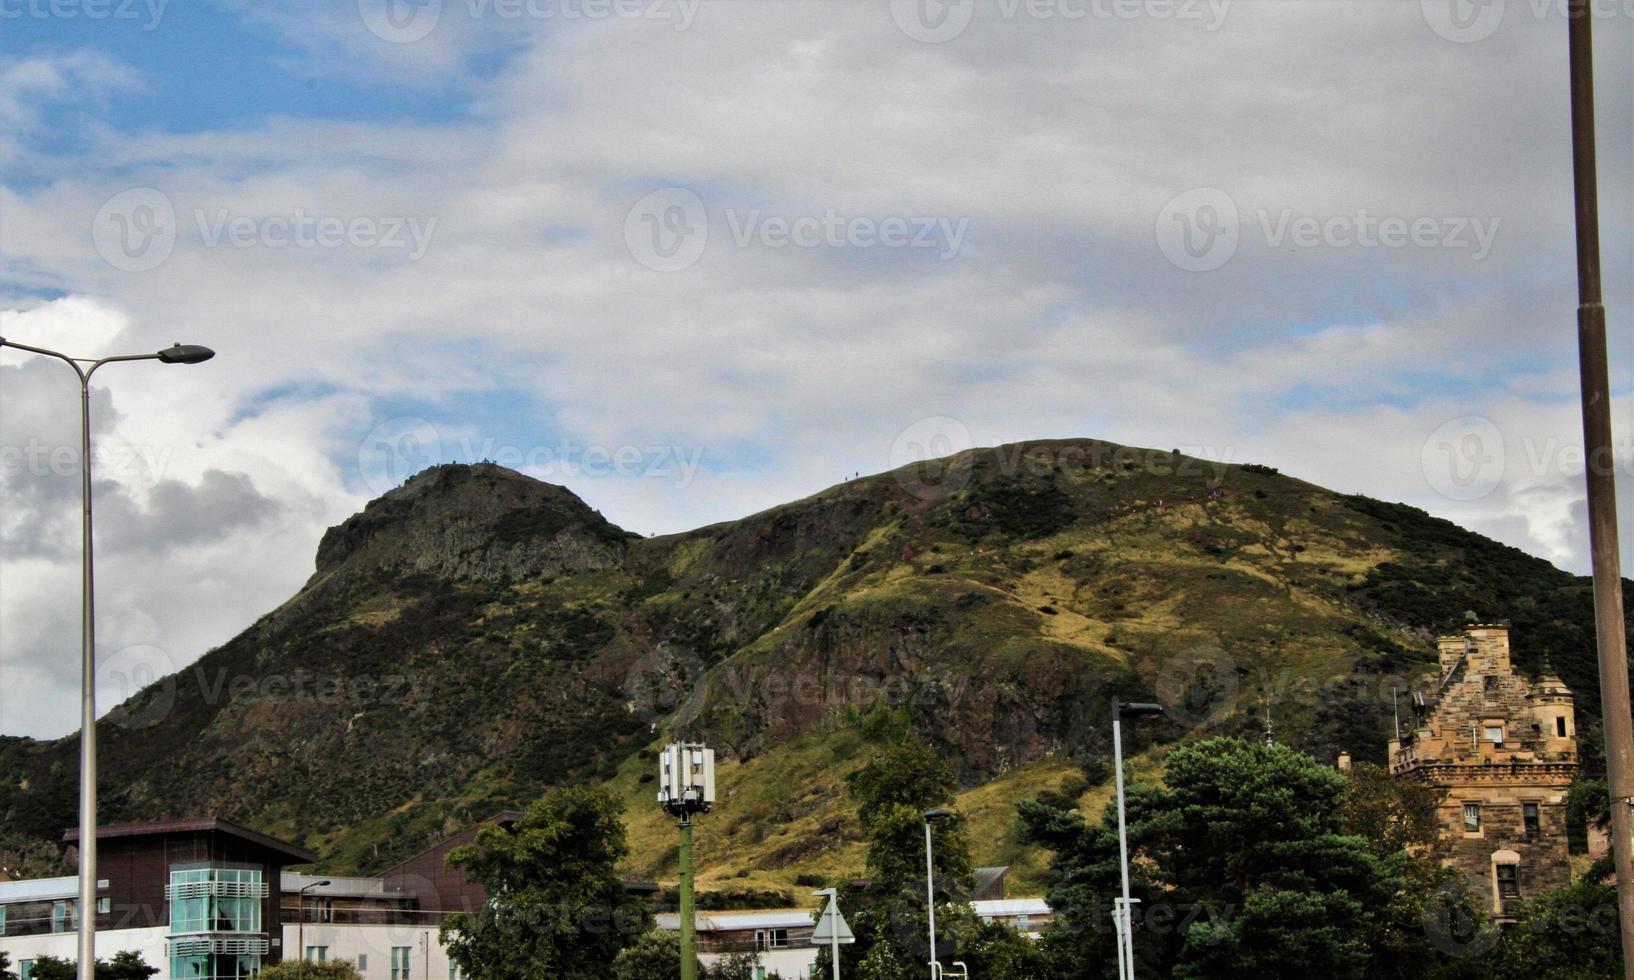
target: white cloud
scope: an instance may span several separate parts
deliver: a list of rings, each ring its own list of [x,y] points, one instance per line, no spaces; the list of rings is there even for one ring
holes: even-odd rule
[[[983,3],[966,33],[942,45],[910,40],[882,4],[705,2],[684,32],[667,20],[512,22],[470,17],[452,0],[432,35],[396,46],[368,32],[351,4],[255,5],[258,23],[359,76],[470,94],[472,117],[454,124],[363,124],[281,119],[216,133],[110,132],[93,157],[62,159],[57,180],[0,190],[0,258],[22,310],[4,329],[148,351],[181,339],[221,350],[204,368],[111,367],[98,442],[163,456],[163,470],[115,478],[109,520],[107,643],[155,643],[183,664],[281,600],[306,577],[319,533],[363,502],[358,446],[387,414],[423,412],[446,444],[665,446],[703,455],[699,474],[566,480],[617,524],[666,532],[741,515],[889,465],[897,434],[930,415],[956,417],[979,443],[1076,434],[1266,462],[1330,487],[1416,503],[1580,571],[1584,565],[1577,479],[1555,467],[1525,467],[1526,447],[1575,439],[1570,208],[1561,25],[1518,15],[1482,44],[1451,44],[1428,28],[1417,4],[1233,2],[1220,26],[1150,18],[1035,19]],[[0,648],[9,670],[44,671],[48,640],[74,628],[72,480],[0,522],[8,537],[36,521],[24,555],[0,565]],[[1351,218],[1500,218],[1490,256],[1452,248],[1297,247],[1265,241],[1260,220]],[[829,215],[841,218],[967,221],[955,258],[907,248],[737,246],[734,222]],[[1602,155],[1607,271],[1630,265],[1630,132],[1630,23],[1604,24]],[[1156,244],[1158,214],[1173,195],[1199,185],[1225,190],[1244,219],[1236,254],[1213,273],[1170,266]],[[174,208],[175,252],[153,272],[121,273],[99,255],[89,229],[104,202],[130,187],[158,188]],[[708,209],[709,241],[695,266],[666,274],[641,266],[624,240],[631,204],[672,184],[691,189]],[[1423,446],[1441,424],[1466,415],[1491,418],[1506,442],[1503,479],[1476,501],[1440,497],[1424,476]],[[266,229],[297,217],[435,223],[424,257],[353,244],[275,247]],[[70,439],[72,416],[47,413],[45,367],[14,361],[1,355],[5,442]],[[176,507],[172,494],[248,521],[216,543],[195,534],[154,556],[133,524]],[[53,734],[73,727],[71,676],[1,708],[0,729]],[[1628,278],[1608,274],[1618,386],[1631,385]],[[247,244],[207,244],[216,221],[248,221]],[[491,403],[511,397],[544,411],[508,417]],[[1619,433],[1634,432],[1626,400],[1618,405]]]

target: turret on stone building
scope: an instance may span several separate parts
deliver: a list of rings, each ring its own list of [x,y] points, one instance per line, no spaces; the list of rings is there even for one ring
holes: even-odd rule
[[[1490,896],[1492,915],[1505,918],[1518,902],[1571,884],[1565,821],[1565,798],[1579,765],[1572,693],[1548,665],[1534,684],[1513,671],[1507,626],[1482,624],[1438,640],[1440,677],[1414,696],[1413,731],[1389,742],[1389,766],[1394,776],[1419,780],[1444,791],[1437,819],[1443,858],[1468,874],[1479,895]]]

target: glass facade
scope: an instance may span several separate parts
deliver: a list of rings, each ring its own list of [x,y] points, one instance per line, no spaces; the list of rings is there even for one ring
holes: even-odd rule
[[[262,931],[262,908],[269,891],[261,869],[212,866],[193,866],[172,869],[167,894],[170,905],[170,973],[172,980],[245,980],[258,972],[269,943]]]
[[[266,895],[262,871],[219,868],[199,868],[173,871],[171,875],[170,904],[171,935],[208,932],[260,933],[262,902]]]

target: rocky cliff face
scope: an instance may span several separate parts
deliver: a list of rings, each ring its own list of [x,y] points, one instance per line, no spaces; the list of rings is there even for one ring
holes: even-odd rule
[[[448,580],[523,581],[579,571],[609,569],[622,564],[631,535],[618,529],[564,488],[535,481],[490,463],[473,466],[446,465],[432,468],[369,504],[364,511],[328,531],[319,544],[316,561],[318,579],[337,573],[377,571],[431,575]]]

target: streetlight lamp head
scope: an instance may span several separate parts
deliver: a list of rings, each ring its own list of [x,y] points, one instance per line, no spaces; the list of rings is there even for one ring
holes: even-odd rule
[[[924,817],[926,821],[938,821],[952,817],[953,813],[949,810],[937,808],[938,809],[929,809],[924,811]]]
[[[324,880],[314,883],[318,887],[326,887],[331,885],[334,883],[330,880]]]
[[[169,348],[158,352],[157,357],[161,362],[169,364],[195,364],[210,360],[215,356],[215,351],[208,347],[197,345],[185,345],[178,343]]]
[[[1165,712],[1164,705],[1152,703],[1129,703],[1119,705],[1119,712],[1123,718],[1136,718],[1162,716]]]

